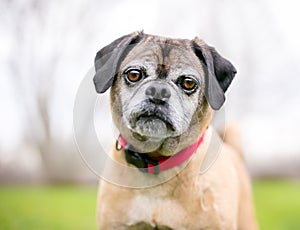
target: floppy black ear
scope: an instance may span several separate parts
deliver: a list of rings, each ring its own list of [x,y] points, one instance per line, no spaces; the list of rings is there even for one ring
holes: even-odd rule
[[[199,39],[195,38],[192,42],[194,51],[197,57],[206,65],[205,72],[205,85],[206,83],[205,91],[205,95],[211,107],[215,110],[219,110],[225,101],[225,96],[224,94],[228,88],[232,81],[237,71],[233,65],[227,60],[220,55],[214,48],[209,46]]]
[[[226,92],[234,77],[237,72],[235,68],[232,64],[232,63],[227,60],[220,55],[213,47],[209,47],[213,58],[214,65],[214,69],[215,75],[223,91]]]
[[[113,83],[117,73],[119,67],[122,61],[133,47],[137,43],[142,39],[143,33],[141,32],[134,32],[136,33],[129,34],[117,39],[97,52],[94,62],[96,72],[93,80],[94,82],[97,93],[104,93]]]

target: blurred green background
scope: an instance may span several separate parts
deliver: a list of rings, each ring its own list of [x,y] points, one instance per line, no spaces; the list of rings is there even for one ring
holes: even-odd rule
[[[25,186],[2,186],[0,189],[0,229],[11,230],[16,230],[20,229],[27,230],[37,229],[52,230],[52,229],[59,230],[73,229],[75,230],[96,229],[96,216],[95,218],[97,186],[35,186],[31,187]],[[257,180],[253,184],[253,188],[254,198],[260,229],[265,230],[300,230],[300,183],[297,181]]]

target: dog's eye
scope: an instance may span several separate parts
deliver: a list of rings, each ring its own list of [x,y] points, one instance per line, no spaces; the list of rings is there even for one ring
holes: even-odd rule
[[[186,92],[190,94],[194,92],[197,89],[198,85],[196,81],[197,80],[195,80],[191,77],[187,76],[183,76],[178,79],[177,84]]]
[[[130,83],[134,83],[140,81],[142,79],[142,75],[141,71],[134,69],[135,70],[130,70],[126,72],[126,80],[130,82]]]
[[[192,79],[188,78],[187,78],[183,80],[181,84],[182,88],[184,88],[186,90],[191,90],[195,88],[196,84]]]

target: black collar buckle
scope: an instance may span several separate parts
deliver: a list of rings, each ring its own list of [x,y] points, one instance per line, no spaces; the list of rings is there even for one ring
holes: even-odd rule
[[[156,175],[160,172],[159,165],[159,161],[153,159],[146,154],[143,154],[133,151],[131,146],[129,145],[127,145],[124,150],[125,154],[125,158],[127,162],[128,163],[133,165],[137,167],[140,171],[145,173],[149,173],[148,169],[150,164],[150,167],[154,167],[154,174],[156,174]]]

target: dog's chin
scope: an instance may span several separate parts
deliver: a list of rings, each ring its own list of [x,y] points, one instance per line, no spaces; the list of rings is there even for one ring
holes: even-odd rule
[[[134,127],[132,128],[133,136],[140,141],[145,141],[152,140],[157,142],[162,140],[170,136],[167,124],[162,120],[156,117],[152,116],[153,117],[140,117],[135,123]]]
[[[171,122],[172,121],[167,120],[162,117],[160,117],[153,115],[140,115],[127,120],[127,127],[129,132],[123,132],[123,134],[127,134],[125,136],[135,149],[140,152],[153,152],[158,150],[165,141],[167,139],[174,136],[176,132]]]
[[[131,128],[131,136],[134,140],[132,144],[134,148],[140,152],[153,152],[160,148],[165,139],[169,137],[168,133],[168,129],[166,123],[163,121],[157,118],[141,118],[136,121],[134,128]]]

